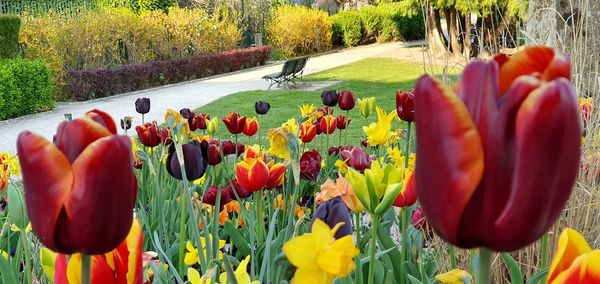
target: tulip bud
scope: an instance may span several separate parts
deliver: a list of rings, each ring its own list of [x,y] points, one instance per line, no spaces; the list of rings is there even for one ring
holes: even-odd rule
[[[371,160],[369,156],[362,148],[354,146],[349,146],[340,151],[342,158],[348,166],[360,172],[362,172],[366,169],[370,167],[371,163]]]
[[[138,125],[135,129],[142,144],[147,147],[154,147],[158,145],[161,141],[159,135],[159,131],[156,122],[152,122],[150,123],[146,123],[142,125]]]
[[[209,115],[205,113],[200,113],[202,114],[196,115],[189,121],[191,130],[199,129],[203,130],[207,129],[207,122],[209,121],[210,117]]]
[[[208,165],[210,165],[214,166],[220,164],[222,161],[222,157],[218,145],[211,143],[208,146]]]
[[[348,208],[344,202],[342,201],[340,197],[336,197],[325,202],[318,206],[314,214],[311,225],[316,219],[320,219],[332,228],[341,222],[345,223],[337,230],[335,236],[334,234],[335,239],[339,239],[345,236],[351,235],[353,231]]]
[[[202,197],[202,203],[207,204],[214,206],[216,205],[218,191],[221,191],[221,193],[219,205],[219,212],[223,210],[224,205],[228,203],[232,200],[230,189],[231,191],[231,189],[227,187],[219,187],[214,185],[207,188]]]
[[[367,118],[375,111],[375,97],[370,97],[368,98],[360,99],[358,100],[359,110],[362,117],[366,119]]]
[[[212,135],[217,131],[218,125],[218,121],[219,123],[218,117],[215,117],[211,119],[206,121],[206,126],[207,132],[211,135]]]
[[[150,99],[148,98],[139,98],[135,101],[135,105],[136,111],[140,114],[147,114],[150,110]]]
[[[346,129],[349,124],[350,124],[351,120],[344,115],[339,115],[336,120],[337,122],[336,126],[337,126],[338,129],[343,130],[341,129]]]
[[[314,150],[306,152],[302,154],[300,161],[300,173],[301,179],[313,181],[316,181],[319,175],[321,167],[321,157],[318,151]]]
[[[260,115],[266,115],[270,108],[270,104],[261,100],[255,102],[255,112]]]
[[[355,99],[353,94],[351,90],[344,90],[340,92],[338,104],[340,108],[340,109],[348,111],[353,109],[355,106]]]
[[[413,122],[415,119],[414,112],[415,114],[414,102],[415,98],[414,93],[414,89],[407,92],[403,92],[402,90],[398,90],[396,94],[396,101],[397,115],[401,120],[409,122]]]
[[[268,189],[273,189],[281,187],[283,185],[285,178],[286,166],[282,163],[275,163],[272,161],[268,164],[269,174],[269,178],[267,182],[266,187]]]
[[[190,120],[191,119],[195,116],[195,112],[194,114],[189,108],[184,108],[180,110],[180,114],[181,114],[183,118]]]
[[[308,143],[312,141],[315,137],[317,133],[316,132],[317,128],[316,125],[312,124],[313,123],[307,121],[301,124],[299,133],[299,137],[303,143]]]
[[[205,140],[201,143],[195,140],[192,141],[192,142],[182,145],[183,157],[187,180],[192,181],[198,179],[204,175],[208,162],[208,144]],[[169,148],[169,152],[166,163],[167,170],[171,175],[177,179],[182,180],[182,174],[179,160],[175,148],[175,144],[172,144]]]
[[[229,115],[225,116],[222,120],[231,134],[238,134],[243,132],[247,118],[243,116],[241,116],[236,112],[231,112]]]
[[[244,125],[243,132],[245,135],[250,137],[257,133],[259,127],[258,122],[256,118],[247,118]]]
[[[326,134],[332,134],[335,130],[337,126],[337,117],[334,117],[330,115],[327,115],[322,118],[319,122],[321,130]]]
[[[336,90],[326,90],[322,92],[321,98],[324,105],[332,107],[336,106],[338,102],[338,98],[339,96]]]
[[[132,126],[132,122],[133,118],[129,116],[125,116],[127,117],[123,117],[120,122],[121,124],[121,128],[124,130],[129,130]]]

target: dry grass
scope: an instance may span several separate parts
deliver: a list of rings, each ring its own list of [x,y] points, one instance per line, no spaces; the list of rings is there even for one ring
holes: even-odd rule
[[[569,53],[572,61],[572,78],[579,97],[591,97],[596,107],[589,122],[585,125],[586,141],[583,146],[582,165],[585,170],[581,170],[573,192],[561,218],[548,233],[549,237],[548,253],[550,261],[554,255],[560,232],[566,227],[571,227],[582,233],[593,248],[600,248],[600,112],[598,108],[600,104],[600,60],[598,56],[600,50],[596,49],[595,54],[590,41],[585,38],[585,32],[595,24],[591,16],[593,0],[571,0],[570,5],[572,11],[578,12],[577,19],[574,24],[572,18],[562,18],[559,12],[554,9],[543,9],[553,11],[557,14],[560,27],[546,36],[554,37],[553,41],[546,38],[532,38],[526,32],[522,31],[528,42],[548,44],[553,42],[554,47]],[[525,279],[529,278],[540,270],[541,240],[527,247],[511,254],[520,265]],[[507,267],[497,254],[493,263],[493,277],[492,283],[510,283]],[[474,252],[460,249],[457,252],[458,267],[467,270],[471,267],[469,263]],[[441,260],[440,271],[450,271],[450,258],[446,249],[439,249]],[[431,54],[424,56],[423,65],[431,66],[439,56]],[[442,240],[436,237],[433,246],[439,248],[447,247]],[[446,62],[449,69],[456,64],[448,57]],[[539,202],[545,202],[541,195]]]

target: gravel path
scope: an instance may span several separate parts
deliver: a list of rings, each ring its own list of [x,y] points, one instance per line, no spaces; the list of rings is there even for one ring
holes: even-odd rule
[[[59,103],[55,109],[51,111],[4,121],[0,121],[0,151],[16,151],[16,137],[23,131],[27,129],[38,133],[51,140],[60,121],[64,120],[64,114],[70,113],[77,118],[90,109],[100,109],[109,113],[116,120],[128,115],[132,116],[136,115],[134,105],[135,100],[139,97],[147,97],[151,99],[151,111],[146,115],[146,119],[161,121],[164,113],[167,108],[178,110],[185,107],[194,108],[207,104],[219,98],[242,91],[267,89],[269,84],[260,78],[264,75],[281,71],[282,63],[280,63],[229,74],[134,92],[106,98],[83,102]],[[377,44],[347,49],[313,57],[308,61],[304,74],[311,74],[371,57],[378,57],[392,53],[402,52],[406,46],[419,45],[423,42]]]

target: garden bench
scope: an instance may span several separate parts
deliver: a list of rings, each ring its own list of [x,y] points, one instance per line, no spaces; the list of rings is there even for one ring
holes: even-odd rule
[[[271,82],[269,89],[276,83],[278,87],[282,84],[286,84],[290,82],[294,83],[296,79],[302,80],[303,74],[304,69],[308,60],[308,57],[299,57],[286,60],[280,72],[267,75],[263,76],[263,80],[264,79]]]

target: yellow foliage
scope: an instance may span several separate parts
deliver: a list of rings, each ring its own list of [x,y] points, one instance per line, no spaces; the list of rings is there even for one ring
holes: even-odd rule
[[[292,57],[300,55],[321,52],[331,48],[332,29],[328,14],[325,12],[314,8],[310,9],[303,6],[284,5],[279,7],[274,11],[273,16],[268,26],[268,31],[270,43],[275,49],[281,51],[285,57]]]

